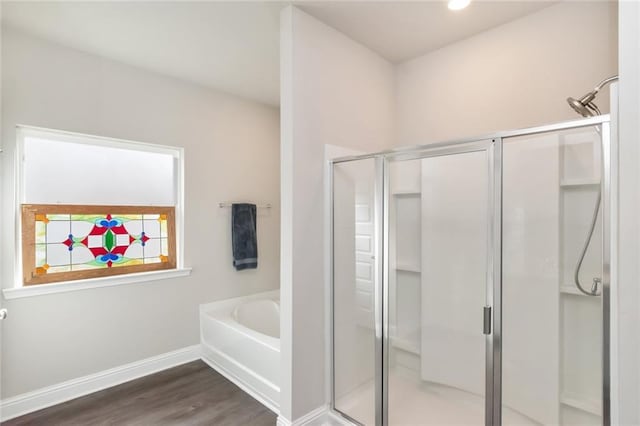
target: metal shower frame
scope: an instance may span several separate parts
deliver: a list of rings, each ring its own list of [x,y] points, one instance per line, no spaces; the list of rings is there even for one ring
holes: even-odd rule
[[[330,283],[329,296],[330,334],[330,413],[356,424],[360,424],[335,407],[334,273],[334,250],[333,217],[334,213],[333,182],[334,165],[359,160],[374,159],[376,168],[374,196],[374,258],[375,374],[375,410],[376,426],[388,426],[389,324],[389,255],[388,251],[389,231],[389,165],[391,161],[418,159],[470,152],[486,151],[488,155],[489,172],[489,220],[487,305],[492,308],[491,332],[486,335],[485,426],[501,426],[502,397],[502,204],[502,148],[504,139],[601,125],[602,157],[601,183],[602,199],[602,389],[602,420],[604,426],[611,425],[611,318],[611,255],[614,248],[612,229],[616,229],[616,219],[612,212],[615,205],[615,192],[611,189],[617,176],[617,162],[613,161],[611,153],[616,152],[610,137],[610,119],[609,114],[595,117],[523,129],[500,132],[487,136],[410,147],[363,155],[343,157],[331,160],[328,185],[330,208],[329,238],[330,250]]]

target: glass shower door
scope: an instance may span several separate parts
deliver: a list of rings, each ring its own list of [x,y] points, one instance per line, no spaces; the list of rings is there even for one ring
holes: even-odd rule
[[[504,133],[490,140],[441,144],[376,154],[366,159],[341,159],[333,163],[332,409],[358,423],[368,425],[465,425],[610,424],[610,314],[612,249],[615,245],[612,211],[615,205],[615,161],[607,116]]]
[[[387,425],[407,425],[486,424],[485,397],[487,362],[491,357],[489,342],[490,325],[485,329],[485,319],[490,320],[488,307],[492,305],[492,197],[493,185],[492,141],[482,141],[466,146],[460,145],[441,151],[427,151],[418,158],[389,161],[389,226],[388,315],[386,373]]]
[[[333,184],[332,200],[333,244],[333,284],[332,288],[333,310],[333,351],[332,358],[333,390],[333,408],[350,419],[366,425],[375,425],[377,414],[380,410],[380,401],[375,396],[380,393],[380,339],[376,339],[376,327],[380,336],[381,330],[380,318],[376,323],[376,314],[381,315],[375,304],[379,280],[376,225],[380,217],[380,188],[375,185],[379,181],[375,158],[334,163],[332,176]]]

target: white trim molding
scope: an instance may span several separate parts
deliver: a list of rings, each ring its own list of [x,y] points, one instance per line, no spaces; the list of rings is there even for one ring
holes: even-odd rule
[[[45,284],[8,288],[2,290],[5,299],[12,299],[37,296],[50,294],[106,287],[119,286],[117,285],[154,281],[189,276],[192,270],[191,268],[176,269],[142,272],[112,276]]]
[[[280,413],[278,401],[274,399],[274,395],[279,395],[280,389],[274,385],[225,354],[205,344],[200,345],[201,359],[212,368],[277,415]]]
[[[322,406],[315,409],[293,421],[293,422],[281,416],[278,416],[276,425],[279,426],[353,426],[353,424],[346,419],[336,415],[330,411],[328,406]]]
[[[0,420],[5,421],[32,412],[111,387],[179,365],[200,359],[200,345],[194,345],[120,366],[107,370],[64,382],[2,400],[0,404]]]
[[[327,419],[326,424],[332,426],[355,426],[355,424],[344,417],[338,415],[330,410],[327,410]]]
[[[319,426],[327,424],[325,421],[327,412],[327,406],[322,406],[313,410],[293,421],[293,422],[283,417],[279,416],[278,417],[276,425],[279,426]]]

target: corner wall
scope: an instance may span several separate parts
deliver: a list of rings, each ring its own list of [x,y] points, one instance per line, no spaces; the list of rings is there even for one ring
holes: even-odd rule
[[[640,208],[640,174],[638,168],[640,160],[640,5],[637,1],[620,1],[620,26],[619,39],[620,71],[618,108],[619,112],[618,142],[619,146],[618,159],[619,163],[618,250],[618,313],[618,369],[611,372],[618,375],[618,386],[611,391],[618,394],[619,400],[613,402],[613,414],[617,414],[619,418],[613,418],[612,424],[629,425],[640,424],[640,367],[638,361],[640,357],[640,335],[638,329],[640,322],[640,226],[639,222]]]
[[[603,79],[617,73],[617,2],[562,2],[532,14],[398,65],[396,78],[397,96],[396,126],[397,130],[396,144],[402,146],[428,143],[487,134],[502,130],[529,127],[580,118],[566,103],[565,98],[582,96]],[[598,96],[596,101],[605,114],[609,110],[608,88]]]
[[[281,151],[282,175],[282,302],[281,344],[284,371],[290,368],[282,386],[281,418],[294,420],[326,403],[325,342],[325,307],[324,232],[324,144],[330,144],[368,152],[384,149],[393,145],[394,66],[373,52],[300,10],[291,6],[282,11],[281,65],[282,143]]]
[[[2,175],[2,287],[13,287],[14,237],[14,173],[15,124],[24,124],[181,147],[185,147],[185,266],[194,268],[191,277],[116,286],[3,301],[11,314],[2,325],[2,399],[199,343],[198,304],[278,288],[279,278],[279,113],[277,109],[57,45],[5,27],[2,31]],[[230,232],[230,210],[218,208],[218,201],[246,200],[273,204],[271,211],[261,211],[258,217],[259,265],[258,270],[237,272],[232,267]]]

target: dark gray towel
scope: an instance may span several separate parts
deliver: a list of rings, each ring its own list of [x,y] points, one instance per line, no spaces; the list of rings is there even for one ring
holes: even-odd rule
[[[256,219],[256,204],[232,204],[232,240],[233,264],[236,270],[253,269],[257,268],[258,254],[257,248]]]

